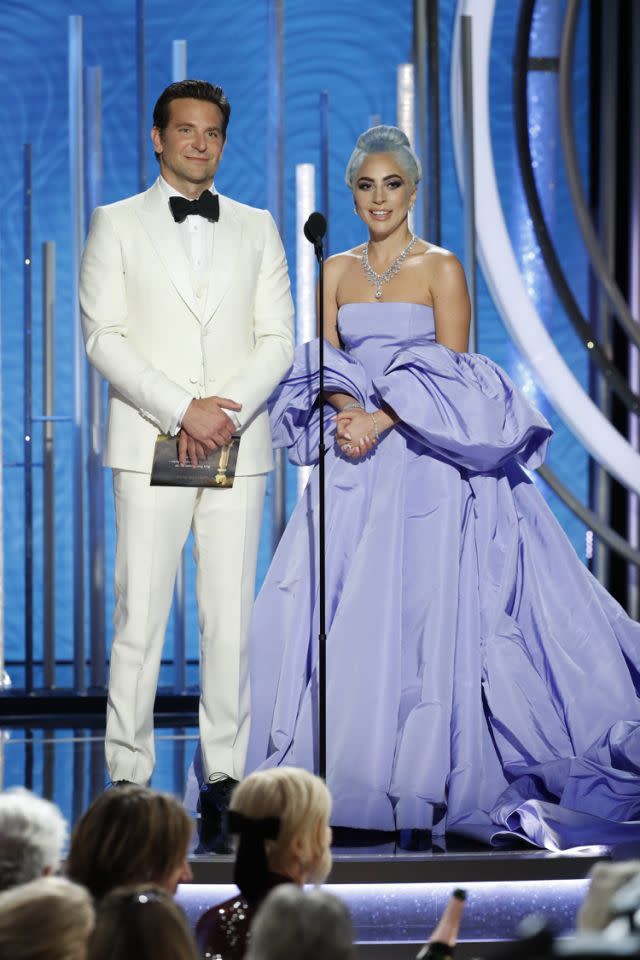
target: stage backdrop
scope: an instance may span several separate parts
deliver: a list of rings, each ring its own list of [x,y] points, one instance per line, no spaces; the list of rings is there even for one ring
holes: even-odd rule
[[[41,243],[49,239],[57,244],[56,415],[70,415],[73,408],[70,196],[68,98],[68,16],[83,17],[84,63],[103,70],[103,203],[138,192],[136,82],[136,3],[132,0],[76,0],[7,0],[0,6],[0,29],[3,130],[0,151],[4,196],[0,241],[2,326],[2,434],[4,453],[5,632],[7,665],[15,686],[23,684],[24,633],[23,386],[23,143],[33,144],[33,414],[42,413]],[[284,0],[284,148],[285,216],[283,232],[295,287],[295,172],[297,163],[319,163],[320,127],[318,102],[321,90],[328,91],[330,152],[329,179],[331,253],[355,244],[365,237],[343,180],[344,166],[358,134],[373,122],[396,122],[396,69],[412,58],[412,3],[408,0],[371,0],[365,5],[337,0],[312,5],[303,0]],[[235,3],[146,1],[146,126],[150,127],[153,102],[172,77],[172,40],[187,40],[187,75],[222,84],[233,108],[224,157],[216,183],[220,191],[248,204],[267,206],[267,158],[277,147],[268,129],[268,0]],[[587,365],[566,320],[549,293],[525,208],[516,167],[511,98],[511,64],[518,3],[498,0],[492,51],[491,114],[499,184],[508,223],[534,296],[558,346],[583,383]],[[587,272],[554,142],[556,100],[551,79],[542,77],[532,99],[545,125],[532,132],[546,211],[577,295],[585,308]],[[505,332],[483,282],[479,280],[479,350],[504,365],[542,408],[557,432],[550,451],[551,467],[584,503],[586,496],[586,454],[549,407]],[[63,422],[56,425],[56,637],[58,686],[71,685],[72,605],[71,427]],[[440,7],[441,96],[442,100],[443,244],[463,256],[463,213],[454,168],[450,123],[449,87],[454,1],[442,0]],[[36,660],[42,657],[42,428],[33,431],[35,469],[34,628]],[[107,630],[110,639],[114,529],[110,477],[105,471]],[[197,623],[193,598],[193,568],[187,566],[187,656],[197,661]],[[551,494],[549,501],[582,557],[586,531]],[[560,3],[538,3],[541,45],[547,35],[554,55],[553,26]],[[586,156],[587,98],[577,98],[576,121],[583,162]],[[577,61],[579,89],[586,89],[586,41],[582,22]],[[271,552],[268,502],[258,578],[263,578]],[[151,184],[158,171],[150,144],[146,155],[146,181]],[[292,509],[298,492],[292,467],[288,475],[288,510]],[[195,682],[195,666],[187,676]]]

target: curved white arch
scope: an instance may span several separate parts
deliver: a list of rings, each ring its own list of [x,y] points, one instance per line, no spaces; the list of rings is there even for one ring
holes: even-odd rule
[[[460,62],[460,16],[473,16],[472,44],[473,60],[474,157],[476,192],[476,225],[479,261],[494,301],[512,338],[535,372],[550,402],[593,457],[626,487],[640,495],[640,455],[614,428],[580,385],[554,344],[526,290],[505,222],[496,181],[490,130],[489,88],[490,46],[496,0],[457,0],[451,68],[451,103],[454,151],[459,185],[463,196],[463,129]]]

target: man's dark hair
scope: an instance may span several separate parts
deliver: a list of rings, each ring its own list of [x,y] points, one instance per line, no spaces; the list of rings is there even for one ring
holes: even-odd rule
[[[193,99],[207,101],[217,106],[222,114],[222,134],[225,139],[230,116],[231,108],[229,101],[222,87],[200,80],[184,80],[170,84],[161,94],[154,107],[153,114],[153,125],[162,132],[166,127],[169,121],[169,104],[175,99]]]

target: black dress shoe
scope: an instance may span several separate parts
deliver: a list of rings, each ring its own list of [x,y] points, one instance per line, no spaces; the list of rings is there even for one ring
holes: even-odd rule
[[[226,815],[233,791],[239,782],[229,777],[225,777],[212,783],[205,784],[200,791],[197,809],[200,814],[200,819],[198,823],[198,832],[199,842],[194,854],[204,854],[208,853],[227,854],[232,852],[231,838],[226,827]]]
[[[123,780],[117,780],[109,782],[108,788],[116,788],[125,786],[134,785],[134,782],[132,781],[121,779]]]

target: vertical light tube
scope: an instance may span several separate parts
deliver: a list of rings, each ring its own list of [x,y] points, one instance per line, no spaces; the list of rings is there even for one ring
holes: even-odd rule
[[[327,225],[324,241],[325,258],[330,255],[330,214],[329,191],[329,95],[327,90],[321,92],[319,101],[320,123],[320,168],[319,172],[320,192],[319,209],[325,217]]]
[[[442,243],[441,228],[441,116],[439,83],[440,79],[439,32],[439,0],[427,0],[427,42],[428,52],[427,75],[428,123],[428,163],[427,170],[422,172],[425,178],[424,192],[429,194],[429,219],[425,229],[429,239],[438,245]]]
[[[310,341],[316,336],[315,252],[313,246],[305,237],[303,231],[304,225],[310,214],[314,212],[316,203],[315,188],[315,165],[308,163],[296,165],[296,339],[298,344]],[[297,487],[299,496],[307,485],[311,468],[303,465],[297,472]]]
[[[25,689],[28,694],[33,692],[33,526],[33,468],[32,445],[32,153],[31,144],[25,144],[23,156],[24,185],[23,200],[23,336],[23,445],[24,477],[23,483],[24,495],[24,579],[25,629],[24,643],[25,653]]]
[[[186,689],[186,608],[185,597],[186,577],[185,548],[183,548],[176,573],[173,608],[174,688],[177,693],[183,693]],[[173,40],[172,45],[172,82],[177,82],[187,79],[187,40]]]
[[[469,352],[477,352],[477,302],[476,255],[475,188],[474,148],[473,80],[472,45],[472,17],[464,15],[460,19],[461,26],[460,35],[460,47],[462,86],[463,131],[465,222],[465,269],[469,290],[471,309],[471,322],[469,340]]]
[[[630,156],[629,160],[631,193],[630,200],[629,275],[629,307],[635,319],[640,318],[640,58],[635,54],[632,58],[630,93]],[[640,620],[640,569],[629,563],[627,582],[627,610],[633,619]],[[636,549],[640,546],[640,499],[637,494],[628,493],[628,525],[627,532],[630,545]],[[640,392],[640,352],[630,341],[628,366],[630,387],[636,393]],[[637,51],[640,43],[640,8],[637,3],[631,6],[631,50]],[[635,450],[640,450],[640,417],[629,414],[629,439]]]
[[[56,291],[56,244],[50,241],[42,244],[43,270],[43,399],[44,403],[43,442],[43,572],[44,576],[43,593],[43,641],[44,687],[50,689],[56,686],[55,611],[55,455],[54,437],[55,427],[52,419],[55,409],[55,313]]]
[[[416,92],[417,142],[416,146],[425,177],[428,167],[427,116],[427,101],[426,97],[427,83],[426,75],[427,63],[426,0],[413,0],[413,56],[415,69],[414,80]],[[415,230],[423,236],[427,236],[430,211],[430,191],[424,183],[420,192],[421,200],[417,205],[415,221]]]
[[[145,191],[147,182],[146,171],[146,148],[148,135],[146,115],[146,58],[145,29],[145,5],[144,0],[136,0],[136,64],[137,68],[136,81],[137,115],[138,149],[137,153],[138,167],[138,188],[140,192]]]
[[[185,80],[187,76],[187,41],[183,39],[172,41],[172,82],[177,82]]]
[[[396,124],[406,135],[415,150],[415,92],[414,65],[410,63],[398,64],[397,71],[396,98]],[[415,214],[413,210],[409,214],[408,221],[409,229],[413,232],[415,228]]]
[[[71,228],[71,304],[74,386],[72,438],[73,558],[73,678],[75,692],[86,692],[85,651],[85,600],[84,596],[85,566],[85,532],[84,510],[85,498],[84,457],[84,421],[85,352],[80,322],[78,291],[79,270],[84,237],[83,197],[84,191],[83,148],[83,27],[82,17],[73,15],[68,18],[68,83],[70,202]]]
[[[269,0],[268,10],[267,129],[267,189],[268,207],[284,240],[284,0]],[[276,548],[284,529],[286,518],[286,459],[284,449],[275,452],[275,467],[272,479],[271,514],[271,531],[272,551]]]
[[[4,552],[3,545],[4,541],[3,518],[3,446],[2,423],[2,374],[0,365],[0,690],[5,690],[11,688],[11,680],[5,668],[4,619]],[[0,789],[2,789],[2,762],[3,738],[0,732]],[[0,325],[0,357],[2,356],[1,341],[1,322]]]
[[[104,495],[103,446],[104,385],[102,377],[93,366],[89,366],[88,415],[89,425],[88,479],[89,563],[90,657],[91,687],[104,688],[106,681],[106,610],[105,587],[105,499]],[[102,72],[100,67],[86,68],[85,77],[86,182],[85,187],[86,213],[88,222],[96,206],[102,204],[103,184],[102,123]]]

